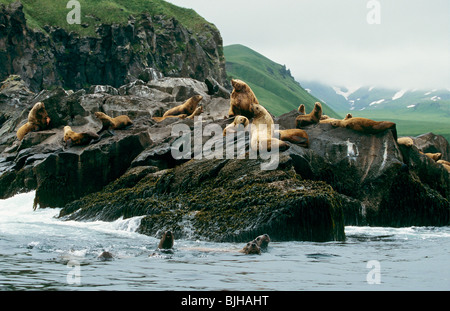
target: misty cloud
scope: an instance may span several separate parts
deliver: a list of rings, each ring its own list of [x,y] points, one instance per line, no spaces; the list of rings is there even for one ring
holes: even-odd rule
[[[287,65],[297,80],[317,80],[328,83],[339,83],[343,85],[372,85],[401,88],[450,88],[450,2],[446,0],[425,1],[421,0],[380,0],[380,24],[371,25],[366,21],[370,9],[366,7],[369,0],[305,0],[301,1],[285,0],[272,1],[250,0],[241,1],[235,0],[220,1],[200,0],[170,0],[173,4],[192,8],[207,20],[217,26],[222,35],[225,45],[239,43],[248,46],[276,62]]]

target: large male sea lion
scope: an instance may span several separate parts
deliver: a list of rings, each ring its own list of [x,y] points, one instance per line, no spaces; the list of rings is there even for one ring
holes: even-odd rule
[[[45,106],[43,102],[37,102],[30,111],[28,115],[28,121],[22,126],[18,129],[16,134],[18,139],[22,140],[25,135],[30,132],[34,131],[38,131],[47,129],[51,120],[48,115],[47,111],[45,110]]]
[[[163,117],[170,116],[170,115],[174,116],[178,115],[185,114],[189,116],[193,113],[197,107],[198,103],[204,98],[200,95],[196,95],[190,98],[182,104],[178,106],[172,108],[167,111],[163,114]]]
[[[337,120],[330,123],[334,127],[341,127],[354,130],[360,132],[367,134],[377,134],[385,131],[389,129],[393,131],[394,138],[397,142],[396,124],[392,122],[388,121],[376,121],[369,119],[360,117],[351,118],[346,120]]]
[[[233,88],[231,95],[230,102],[230,108],[228,114],[229,117],[240,115],[244,116],[250,119],[253,117],[252,105],[260,105],[254,93],[248,85],[244,82],[240,80],[236,79],[232,79],[231,81]]]
[[[316,102],[312,111],[308,114],[301,114],[296,117],[296,128],[300,128],[306,126],[319,123],[322,115],[322,107],[320,103]]]
[[[113,118],[109,116],[102,112],[94,112],[95,116],[102,122],[102,127],[100,131],[96,133],[99,134],[104,131],[107,130],[109,131],[119,129],[125,129],[133,125],[133,123],[130,118],[126,115],[121,115]]]

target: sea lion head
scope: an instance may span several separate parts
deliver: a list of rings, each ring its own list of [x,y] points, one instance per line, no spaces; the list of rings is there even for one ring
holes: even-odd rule
[[[270,238],[268,234],[264,234],[259,236],[254,240],[260,248],[266,248],[268,245],[270,241]]]
[[[345,120],[349,119],[353,117],[351,113],[348,113],[345,117],[345,119],[343,120]]]
[[[71,132],[73,132],[70,126],[65,126],[64,129],[64,139],[66,142],[69,138],[70,140],[70,136]]]
[[[174,241],[174,236],[172,232],[168,230],[169,231],[165,231],[160,241],[158,248],[161,249],[170,249],[173,247]]]
[[[246,246],[244,246],[243,251],[246,254],[261,254],[261,252],[260,248],[255,241],[251,241],[246,244]]]
[[[249,121],[247,117],[243,116],[237,116],[234,121],[235,125],[237,126],[241,124],[245,127],[244,128],[248,126],[249,125]]]
[[[322,112],[322,107],[320,102],[316,102],[314,106],[314,111],[317,112]]]
[[[254,116],[255,117],[262,115],[265,113],[265,109],[260,105],[256,105],[252,104],[250,109]]]
[[[101,118],[105,116],[106,115],[102,112],[95,112],[94,114],[97,118]]]
[[[337,120],[330,123],[333,127],[339,127],[339,125],[340,121]]]
[[[200,102],[203,98],[203,96],[199,95],[195,95],[192,97],[195,101]]]
[[[298,107],[298,112],[304,115],[305,113],[305,106],[306,105],[302,104]]]
[[[247,84],[244,82],[238,79],[232,79],[231,81],[232,87],[233,85],[234,90],[238,92],[246,89],[247,88]]]

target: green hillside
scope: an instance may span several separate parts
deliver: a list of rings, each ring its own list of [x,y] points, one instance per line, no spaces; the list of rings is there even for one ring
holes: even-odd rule
[[[297,109],[300,104],[305,104],[306,112],[312,111],[315,102],[320,101],[311,95],[301,87],[299,83],[295,81],[285,66],[276,63],[249,48],[242,45],[231,45],[224,47],[224,52],[226,60],[226,67],[228,75],[232,78],[240,79],[244,81],[251,87],[261,104],[267,108],[270,112],[276,116]],[[333,117],[339,117],[339,115],[323,103],[323,113]]]
[[[81,24],[68,24],[66,17],[73,8],[65,8],[69,1],[55,0],[21,0],[29,27],[42,30],[45,25],[56,26],[85,35],[96,35],[95,32],[96,25],[116,23],[121,24],[126,24],[130,15],[139,16],[142,12],[147,12],[153,15],[164,15],[176,17],[179,22],[189,29],[196,33],[200,32],[206,25],[214,27],[195,12],[194,10],[182,8],[161,0],[79,0],[81,11]],[[9,4],[18,0],[0,0],[0,4]]]

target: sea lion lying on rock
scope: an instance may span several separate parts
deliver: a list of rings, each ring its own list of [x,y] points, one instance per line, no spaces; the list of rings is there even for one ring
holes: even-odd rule
[[[37,102],[30,111],[28,115],[28,122],[19,128],[16,134],[18,139],[22,140],[25,135],[30,132],[43,130],[47,129],[49,124],[51,120],[48,115],[47,111],[45,110],[45,106],[43,102]]]
[[[329,116],[323,115],[320,120],[319,123],[324,124],[324,123],[328,123],[328,124],[333,122],[334,121],[339,121],[339,119],[331,118]],[[352,118],[352,114],[348,113],[343,120],[347,120],[351,118]]]
[[[397,139],[397,142],[399,145],[403,145],[409,148],[410,146],[411,148],[414,144],[414,142],[412,138],[410,137],[401,137]]]
[[[443,167],[450,173],[450,162],[445,160],[439,160],[436,162],[440,164],[444,166]]]
[[[188,116],[192,115],[197,107],[198,103],[204,98],[200,95],[195,95],[180,105],[170,109],[163,114],[163,117],[169,116],[173,116],[185,114]]]
[[[131,126],[133,125],[133,123],[130,118],[126,115],[121,115],[113,118],[109,116],[102,112],[94,112],[95,116],[102,122],[102,126],[101,130],[96,134],[99,134],[106,130],[113,134],[110,130],[122,129],[126,129]]]
[[[93,132],[84,132],[80,133],[74,132],[70,126],[65,126],[64,129],[64,141],[65,147],[69,147],[73,145],[87,145],[100,140],[100,136],[97,134]]]
[[[421,152],[419,153],[423,154],[431,159],[435,161],[439,161],[441,159],[442,155],[442,153],[425,153]]]
[[[332,127],[341,127],[354,130],[360,132],[367,134],[376,134],[381,133],[389,129],[393,131],[394,138],[397,142],[396,124],[392,122],[388,121],[376,121],[369,119],[360,117],[351,118],[346,120],[339,120],[331,122]]]

